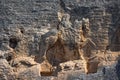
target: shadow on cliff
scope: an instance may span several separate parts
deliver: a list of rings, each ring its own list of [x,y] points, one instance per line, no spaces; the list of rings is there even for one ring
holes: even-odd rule
[[[120,51],[120,9],[118,4],[117,3],[113,3],[113,5],[108,4],[110,5],[107,6],[107,12],[111,14],[111,23],[113,24],[110,25],[108,34],[109,36],[109,49],[112,51]]]
[[[119,80],[120,80],[120,59],[119,59],[117,64],[116,67],[116,73]]]

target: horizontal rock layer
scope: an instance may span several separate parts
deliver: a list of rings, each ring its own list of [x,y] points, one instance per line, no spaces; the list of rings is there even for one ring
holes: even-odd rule
[[[120,34],[120,0],[0,0],[0,80],[5,80],[12,79],[10,80],[18,79],[22,80],[26,79],[35,80],[93,80],[120,80],[120,70],[119,72],[120,64]],[[78,25],[76,25],[78,19],[78,22],[85,18],[89,18],[89,35],[86,37],[84,32],[87,30],[83,26],[87,26],[82,21],[82,25]],[[70,20],[68,21],[69,25],[67,24],[61,26],[62,20],[62,16],[66,13],[70,15]],[[82,26],[82,28],[83,33],[79,31],[80,26]],[[86,43],[84,47],[82,42]],[[81,36],[78,34],[84,34]],[[89,73],[91,74],[86,74],[86,72]],[[62,27],[67,26],[67,28]]]

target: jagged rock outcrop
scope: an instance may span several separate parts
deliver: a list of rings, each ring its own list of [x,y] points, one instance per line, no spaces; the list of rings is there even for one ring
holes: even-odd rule
[[[50,66],[57,67],[58,67],[60,63],[72,60],[77,60],[82,59],[87,64],[83,67],[85,67],[86,73],[92,73],[97,72],[97,68],[99,61],[93,59],[96,58],[96,54],[92,55],[92,50],[93,46],[95,51],[96,49],[95,45],[96,46],[94,42],[88,38],[89,33],[90,35],[89,23],[89,19],[82,18],[84,19],[81,21],[76,20],[73,26],[69,20],[70,20],[70,15],[68,14],[64,14],[59,25],[58,30],[56,29],[52,30],[49,32],[43,35],[42,34],[40,45],[40,52],[38,56],[35,58],[39,59],[35,61],[40,62],[42,63],[40,64],[52,64]],[[41,73],[46,72],[51,72],[51,67],[49,68],[50,70],[44,71]],[[48,66],[48,65],[45,66],[48,67]],[[44,62],[45,61],[47,62]]]
[[[9,79],[13,80],[17,79],[24,80],[22,79],[41,80],[76,80],[74,79],[83,80],[119,80],[119,71],[120,49],[120,35],[119,37],[120,29],[120,0],[0,0],[0,66],[0,79],[6,80]]]

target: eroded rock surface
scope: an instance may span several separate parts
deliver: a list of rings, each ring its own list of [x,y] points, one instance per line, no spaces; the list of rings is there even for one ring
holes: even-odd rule
[[[8,60],[2,59],[0,59],[0,79],[2,80],[15,79],[14,76],[14,74],[12,68],[7,61]]]
[[[0,0],[0,80],[118,80],[120,79],[119,75],[120,71],[119,72],[120,58],[120,26],[119,28],[120,22],[120,0]]]

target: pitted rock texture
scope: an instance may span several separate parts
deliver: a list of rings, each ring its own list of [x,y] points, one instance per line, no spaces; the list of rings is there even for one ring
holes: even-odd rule
[[[13,74],[14,76],[12,68],[7,61],[8,60],[2,59],[0,59],[0,79],[3,80],[14,79],[14,77]]]
[[[120,50],[120,0],[0,0],[0,66],[0,80],[29,80],[87,80],[119,80],[120,78],[119,76]],[[85,24],[83,19],[89,19],[89,26]],[[62,18],[65,14],[70,14],[69,19]],[[85,29],[84,26],[88,26]]]

